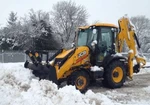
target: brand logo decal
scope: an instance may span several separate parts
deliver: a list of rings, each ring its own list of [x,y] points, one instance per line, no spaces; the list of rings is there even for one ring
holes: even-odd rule
[[[86,53],[86,51],[84,51],[78,54],[78,56],[79,58],[85,55]]]

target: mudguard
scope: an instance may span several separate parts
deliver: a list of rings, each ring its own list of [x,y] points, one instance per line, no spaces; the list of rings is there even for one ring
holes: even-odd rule
[[[120,60],[124,62],[128,61],[127,60],[124,56],[110,55],[107,55],[104,59],[102,64],[104,68],[108,66],[107,65],[111,63],[112,61],[116,60]]]

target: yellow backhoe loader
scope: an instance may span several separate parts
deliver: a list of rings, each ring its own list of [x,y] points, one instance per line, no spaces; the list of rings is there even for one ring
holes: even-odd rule
[[[32,62],[26,61],[24,66],[29,69],[33,70],[33,74],[41,79],[47,79],[57,84],[61,84],[61,83],[66,80],[68,85],[75,85],[77,89],[82,92],[86,91],[91,81],[99,79],[103,79],[102,82],[106,87],[113,88],[120,88],[124,83],[127,77],[132,78],[134,73],[138,73],[142,67],[146,64],[146,60],[142,57],[138,56],[137,47],[140,48],[140,44],[139,43],[133,26],[130,21],[127,17],[123,17],[118,20],[119,27],[112,24],[106,23],[99,23],[84,27],[79,27],[76,35],[74,48],[73,46],[70,50],[62,49],[60,50],[51,57],[49,59],[49,53],[45,51],[40,52],[38,51],[26,51],[26,53],[30,58]],[[129,56],[125,57],[121,55],[124,41],[126,43],[129,49],[128,55]],[[47,54],[47,58],[45,62],[42,61],[42,54]],[[137,64],[133,64],[133,60],[137,60]]]

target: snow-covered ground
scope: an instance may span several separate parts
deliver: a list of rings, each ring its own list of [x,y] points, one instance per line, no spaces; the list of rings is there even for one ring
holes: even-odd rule
[[[31,71],[23,67],[23,63],[0,63],[0,105],[134,105],[132,104],[139,105],[150,105],[150,101],[148,97],[150,97],[150,83],[149,86],[142,87],[141,90],[137,90],[139,94],[145,92],[145,98],[143,95],[139,95],[139,99],[141,99],[141,102],[135,100],[134,95],[133,95],[128,92],[123,92],[123,93],[116,90],[108,90],[101,92],[102,91],[92,92],[94,91],[90,89],[85,93],[87,94],[82,94],[72,86],[67,86],[58,89],[57,86],[50,81],[44,80],[39,81],[34,75],[32,75]],[[130,100],[126,100],[116,101],[119,100],[119,97],[123,97],[134,98]],[[145,73],[150,73],[150,71],[149,71],[145,69],[145,70],[142,71],[141,75]],[[127,87],[123,87],[122,90],[126,88]],[[134,91],[134,88],[131,90]]]

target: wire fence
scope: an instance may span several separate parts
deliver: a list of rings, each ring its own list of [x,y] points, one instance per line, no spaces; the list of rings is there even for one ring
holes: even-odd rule
[[[10,51],[12,52],[8,51],[4,51],[6,52],[0,52],[0,62],[4,63],[17,62],[26,62],[24,61],[29,60],[30,61],[29,57],[22,51],[23,52],[19,51],[21,52],[15,51]],[[150,53],[144,53],[145,58],[146,56],[147,61],[150,61]],[[56,51],[49,51],[49,57],[50,57],[54,54],[55,54]],[[43,59],[46,59],[46,56],[43,56]]]
[[[4,63],[17,62],[26,62],[24,61],[29,60],[30,61],[29,57],[22,51],[23,52],[19,51],[21,52],[15,51],[13,51],[9,52],[11,51],[8,51],[4,52],[0,52],[0,62]],[[49,51],[49,57],[50,57],[57,51]],[[43,59],[46,59],[46,56],[43,56]]]

